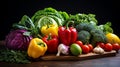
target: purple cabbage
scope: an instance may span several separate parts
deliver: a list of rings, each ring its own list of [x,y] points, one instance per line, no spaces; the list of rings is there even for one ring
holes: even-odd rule
[[[32,38],[32,36],[27,36],[22,34],[28,31],[21,29],[23,30],[17,29],[19,30],[14,30],[10,31],[10,32],[6,37],[5,39],[6,47],[10,49],[17,50],[25,50],[23,51],[27,50],[27,49],[29,45],[29,43]]]

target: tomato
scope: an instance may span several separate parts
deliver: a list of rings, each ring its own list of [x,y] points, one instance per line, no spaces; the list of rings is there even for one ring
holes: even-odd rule
[[[95,44],[98,46],[99,46],[104,49],[105,48],[105,44],[103,42],[99,42]]]
[[[105,51],[111,51],[113,48],[112,44],[110,43],[106,43],[105,46]]]
[[[83,45],[82,48],[82,52],[86,54],[89,53],[90,49],[88,45]]]
[[[112,43],[113,49],[114,50],[118,51],[120,48],[119,44],[118,43],[114,43],[113,45]]]
[[[88,44],[88,46],[91,52],[93,49],[93,48],[92,44]]]
[[[77,43],[81,48],[83,46],[83,42],[78,40],[79,41],[74,42]]]

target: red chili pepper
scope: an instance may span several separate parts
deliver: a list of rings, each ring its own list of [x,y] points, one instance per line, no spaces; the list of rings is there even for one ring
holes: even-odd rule
[[[48,47],[47,51],[50,53],[57,53],[58,49],[59,40],[57,36],[53,35],[47,35],[43,37],[42,40],[46,43]]]
[[[76,28],[72,27],[68,27],[69,21],[66,25],[66,27],[60,26],[62,27],[59,27],[58,33],[61,43],[62,43],[68,46],[75,42],[77,39],[77,32]]]

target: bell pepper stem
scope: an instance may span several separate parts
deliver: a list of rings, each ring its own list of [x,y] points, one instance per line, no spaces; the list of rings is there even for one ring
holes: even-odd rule
[[[52,39],[51,34],[51,32],[48,36],[47,40],[51,40]]]
[[[45,47],[45,44],[41,42],[38,42],[38,45]]]
[[[49,24],[47,22],[47,28],[50,28]]]
[[[69,24],[71,23],[73,27],[74,25],[74,21],[70,21],[66,23],[66,29],[70,28],[69,27]]]

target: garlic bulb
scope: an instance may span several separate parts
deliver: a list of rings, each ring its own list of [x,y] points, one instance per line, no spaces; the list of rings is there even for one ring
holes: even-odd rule
[[[61,53],[66,55],[69,54],[69,46],[67,46],[63,44],[59,44],[58,49],[58,54],[57,52],[56,56],[60,56],[60,52]]]
[[[94,48],[93,51],[95,53],[99,54],[103,54],[105,52],[103,48],[102,50],[102,48],[98,46]]]

